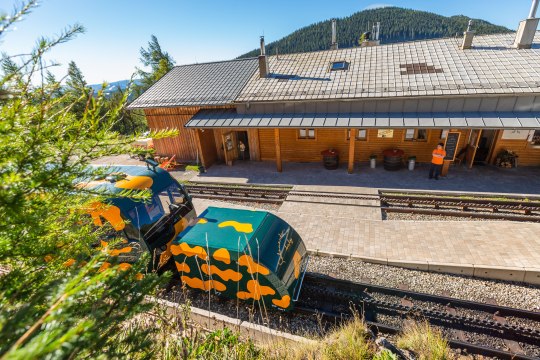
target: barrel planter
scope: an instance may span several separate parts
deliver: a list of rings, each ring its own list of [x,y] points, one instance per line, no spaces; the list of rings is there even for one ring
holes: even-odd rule
[[[339,153],[338,151],[333,149],[329,149],[329,150],[322,151],[321,154],[323,157],[323,164],[326,169],[333,170],[337,169],[339,165]]]
[[[383,152],[384,158],[384,169],[386,170],[393,171],[400,170],[402,166],[402,158],[404,154],[404,151],[399,149],[388,149]]]

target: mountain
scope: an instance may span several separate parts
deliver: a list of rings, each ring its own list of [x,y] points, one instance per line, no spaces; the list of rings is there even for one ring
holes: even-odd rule
[[[407,9],[395,7],[385,7],[358,12],[348,17],[337,19],[337,37],[339,48],[358,46],[358,40],[364,32],[371,31],[374,22],[381,22],[380,40],[382,44],[455,36],[457,34],[461,35],[466,29],[470,18],[462,15],[447,17],[428,12]],[[331,42],[331,20],[326,20],[302,28],[277,41],[267,44],[266,48],[267,54],[274,55],[278,49],[279,54],[316,51],[329,49]],[[495,25],[483,20],[474,19],[473,29],[478,34],[506,33],[512,31],[506,27]],[[259,56],[259,48],[238,57],[241,58]]]
[[[110,82],[105,90],[105,95],[109,95],[119,90],[125,91],[129,84],[129,80],[122,80],[114,82]],[[96,92],[102,89],[102,84],[93,84],[87,86],[91,88]],[[140,80],[134,80],[134,83],[138,85],[140,84]]]

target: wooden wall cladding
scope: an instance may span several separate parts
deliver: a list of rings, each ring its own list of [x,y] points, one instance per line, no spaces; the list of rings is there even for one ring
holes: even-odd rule
[[[540,148],[536,148],[532,147],[528,141],[524,140],[514,140],[502,139],[503,131],[499,131],[498,136],[497,134],[494,150],[491,159],[493,164],[494,163],[498,153],[504,150],[510,150],[514,152],[519,156],[518,161],[518,166],[540,166]]]
[[[205,167],[209,167],[214,164],[217,160],[217,154],[216,145],[214,139],[214,131],[211,129],[205,129],[204,131],[200,130],[191,130],[198,132],[201,145],[202,152],[201,157],[201,161]]]
[[[145,113],[148,124],[150,130],[154,130],[175,129],[179,130],[179,136],[154,140],[154,146],[157,154],[169,156],[176,155],[176,159],[180,161],[195,161],[197,157],[197,145],[194,131],[183,126],[201,109],[210,109],[233,108],[233,106],[218,106],[214,107],[186,107],[164,108],[145,109]]]
[[[280,129],[281,155],[284,161],[307,162],[316,162],[321,161],[321,151],[331,148],[336,149],[340,152],[340,162],[345,164],[348,160],[349,144],[347,138],[347,129],[316,129],[316,139],[297,139],[297,129]],[[392,138],[377,138],[377,129],[367,129],[367,140],[363,141],[357,140],[355,146],[355,161],[369,161],[370,155],[374,154],[378,156],[378,160],[382,160],[382,152],[387,149],[394,148],[402,149],[405,153],[405,157],[416,156],[418,162],[430,162],[432,152],[439,142],[444,142],[440,137],[442,130],[427,130],[427,141],[404,141],[405,129],[395,129]],[[275,160],[274,129],[259,129],[261,160]],[[458,146],[458,152],[465,147],[468,137],[469,130],[452,130],[462,132]]]

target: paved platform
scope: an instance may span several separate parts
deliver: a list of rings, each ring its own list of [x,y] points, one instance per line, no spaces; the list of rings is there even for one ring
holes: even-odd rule
[[[384,170],[380,165],[375,169],[370,169],[367,164],[356,166],[354,174],[348,174],[345,165],[336,170],[326,170],[320,163],[283,163],[283,173],[277,173],[274,162],[264,162],[236,161],[233,166],[229,166],[217,164],[210,167],[206,173],[191,177],[192,181],[256,184],[282,184],[303,185],[346,186],[370,188],[428,190],[448,191],[532,194],[540,195],[540,167],[522,167],[511,169],[505,169],[492,166],[475,166],[471,169],[461,166],[452,166],[447,177],[439,180],[428,179],[429,166],[421,163],[414,171],[402,170],[393,172]]]
[[[329,205],[319,198],[290,196],[275,213],[291,224],[304,240],[309,250],[313,252],[338,254],[342,256],[361,258],[368,261],[427,270],[450,272],[501,279],[521,281],[526,280],[540,285],[540,224],[502,221],[409,221],[381,220],[381,212],[376,201],[343,200],[340,205]],[[295,186],[294,190],[328,192],[348,194],[374,192],[374,189],[342,187],[308,186]],[[194,199],[197,213],[202,212],[208,205],[250,209],[249,207],[208,200]]]

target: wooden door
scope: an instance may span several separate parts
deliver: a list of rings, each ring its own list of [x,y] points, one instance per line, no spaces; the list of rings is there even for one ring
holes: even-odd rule
[[[482,131],[481,129],[474,129],[471,131],[471,135],[468,143],[467,150],[467,164],[469,169],[472,168],[477,149],[478,149],[478,145],[481,137]]]

